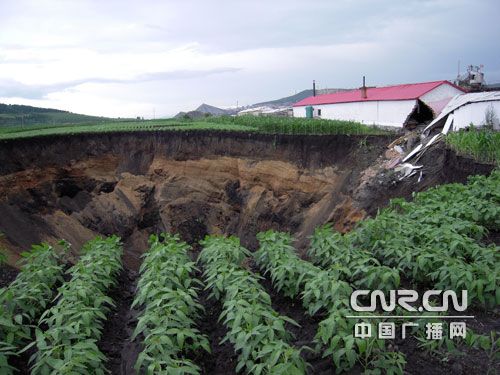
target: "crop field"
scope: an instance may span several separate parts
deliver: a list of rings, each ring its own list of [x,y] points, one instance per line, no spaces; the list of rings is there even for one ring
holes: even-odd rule
[[[271,134],[361,134],[371,135],[386,134],[383,130],[353,122],[344,121],[309,119],[256,117],[252,116],[230,117],[224,116],[222,117],[210,117],[200,120],[178,120],[174,119],[127,121],[102,121],[91,123],[47,124],[35,124],[27,126],[0,126],[0,140],[14,139],[56,135],[65,135],[123,132],[150,131],[154,132],[163,131],[210,131],[243,132]]]
[[[152,234],[149,239],[149,249],[143,255],[131,304],[130,331],[126,341],[136,346],[132,364],[138,374],[200,374],[219,373],[206,364],[217,355],[236,373],[261,374],[285,374],[350,373],[381,374],[426,373],[430,368],[441,373],[453,373],[457,366],[465,373],[494,373],[500,369],[500,341],[496,316],[500,298],[500,252],[489,235],[500,231],[500,171],[496,170],[489,176],[474,176],[465,184],[446,184],[414,195],[413,200],[395,199],[373,218],[361,221],[351,232],[341,234],[328,225],[317,227],[304,254],[297,251],[292,234],[270,230],[257,234],[258,248],[252,252],[245,248],[235,236],[209,235],[197,243],[187,244],[176,234]],[[123,247],[119,237],[94,238],[84,245],[76,259],[69,257],[70,245],[64,241],[56,246],[36,245],[23,255],[20,271],[14,281],[0,290],[0,374],[108,374],[108,351],[103,344],[107,325],[116,313],[115,292],[125,287],[118,281],[122,272]],[[467,321],[466,337],[450,338],[447,324],[442,337],[429,340],[424,329],[416,329],[439,321],[447,312],[408,312],[400,306],[383,316],[382,322],[405,323],[415,313],[406,340],[356,336],[356,325],[363,322],[375,325],[383,311],[378,308],[358,317],[353,313],[351,297],[353,290],[376,290],[388,293],[395,290],[467,290],[467,311],[453,313],[477,317]],[[306,339],[306,326],[315,332]],[[287,309],[277,302],[287,300]]]
[[[488,129],[480,130],[471,129],[462,130],[458,132],[452,132],[447,135],[446,140],[447,144],[453,149],[462,154],[467,155],[484,162],[490,162],[499,165],[500,163],[500,132]]]

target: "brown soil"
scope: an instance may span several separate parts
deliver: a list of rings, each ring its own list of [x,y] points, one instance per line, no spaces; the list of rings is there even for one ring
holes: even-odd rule
[[[201,367],[203,375],[223,375],[236,374],[235,369],[237,365],[237,356],[231,343],[227,341],[221,344],[227,332],[222,322],[217,321],[222,313],[222,304],[213,298],[209,298],[209,291],[203,289],[199,294],[199,302],[203,305],[205,310],[199,321],[199,326],[200,332],[207,336],[211,347],[211,355],[207,355],[203,353],[192,359]]]
[[[334,219],[338,228],[347,229],[356,221],[366,216],[366,208],[371,205],[371,199],[353,200],[351,196],[362,172],[377,160],[390,139],[386,137],[327,136],[321,137],[304,137],[237,134],[208,134],[198,133],[146,133],[53,137],[2,143],[0,150],[0,229],[5,235],[4,244],[14,262],[17,254],[32,244],[43,241],[54,242],[63,237],[77,248],[97,234],[119,234],[125,242],[126,266],[137,270],[149,234],[164,231],[179,232],[187,241],[194,242],[206,233],[227,233],[238,235],[247,247],[256,247],[255,233],[270,228],[291,231],[306,239],[316,225]]]
[[[490,173],[492,166],[479,164],[437,147],[428,151],[421,162],[426,165],[424,179],[420,184],[413,180],[395,183],[391,171],[382,168],[387,159],[386,146],[392,141],[390,136],[282,136],[229,133],[198,132],[150,133],[136,133],[63,136],[0,142],[0,231],[5,234],[0,245],[7,249],[10,264],[14,264],[20,252],[41,241],[55,242],[61,238],[68,240],[77,251],[84,242],[98,234],[119,234],[125,242],[125,261],[127,268],[136,269],[140,263],[140,254],[146,249],[148,234],[164,231],[179,232],[187,241],[194,242],[206,233],[238,234],[245,246],[255,249],[257,232],[271,228],[293,232],[301,249],[307,245],[307,239],[317,225],[332,221],[338,230],[347,231],[358,221],[373,214],[393,197],[409,197],[412,193],[443,182],[462,181],[471,173]]]
[[[140,342],[139,338],[133,341],[130,339],[137,323],[137,310],[130,308],[133,301],[138,277],[137,273],[128,269],[124,269],[118,276],[117,283],[115,287],[110,291],[109,295],[113,300],[115,305],[107,316],[107,320],[104,326],[101,339],[98,345],[101,351],[106,355],[107,361],[106,367],[113,374],[135,374],[133,368],[138,355],[141,350]]]
[[[16,277],[18,273],[17,269],[11,266],[6,264],[2,264],[1,266],[0,264],[0,288],[2,288],[8,286]]]

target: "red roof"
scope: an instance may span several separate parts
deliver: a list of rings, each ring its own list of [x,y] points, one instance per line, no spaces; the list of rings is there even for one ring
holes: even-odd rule
[[[324,104],[347,103],[352,102],[375,101],[410,100],[417,99],[430,91],[443,84],[447,84],[463,91],[463,89],[445,80],[439,81],[399,85],[373,88],[367,87],[367,98],[362,98],[361,91],[360,89],[336,93],[313,96],[304,99],[294,104],[293,106],[303,106]]]

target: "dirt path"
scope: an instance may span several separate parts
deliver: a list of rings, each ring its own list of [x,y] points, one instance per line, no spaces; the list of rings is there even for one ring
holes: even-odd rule
[[[101,339],[98,344],[99,348],[107,356],[107,361],[106,368],[110,370],[113,375],[135,374],[133,367],[140,351],[140,340],[138,339],[131,342],[130,338],[136,325],[136,317],[137,311],[131,309],[138,277],[137,273],[129,270],[125,268],[119,273],[116,286],[110,291],[109,296],[113,299],[115,306],[110,312],[104,325]]]
[[[193,360],[202,368],[202,374],[209,375],[226,375],[236,374],[237,356],[231,343],[227,341],[222,344],[220,343],[226,335],[227,331],[222,322],[217,321],[222,311],[222,304],[213,298],[208,298],[210,292],[206,290],[199,291],[199,301],[204,307],[205,311],[202,315],[199,321],[199,330],[208,337],[212,353],[208,355],[203,353],[198,357]]]
[[[16,277],[19,272],[20,271],[15,268],[6,264],[2,264],[4,265],[0,265],[0,288],[7,287]]]

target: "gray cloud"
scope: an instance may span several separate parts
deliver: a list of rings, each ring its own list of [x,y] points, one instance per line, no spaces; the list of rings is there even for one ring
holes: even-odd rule
[[[123,84],[138,83],[160,81],[189,79],[206,77],[211,75],[227,73],[234,73],[240,70],[236,68],[218,68],[209,70],[182,70],[166,72],[158,72],[142,74],[134,78],[128,79],[89,78],[44,85],[28,85],[14,80],[4,79],[0,79],[0,97],[14,97],[30,99],[42,99],[51,93],[63,91],[87,83],[112,84]]]

